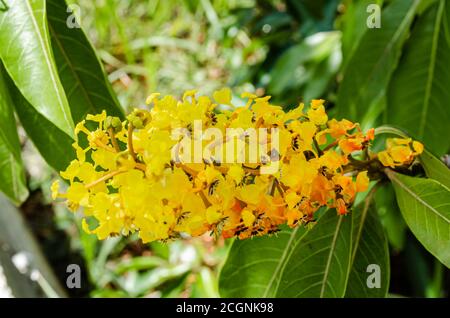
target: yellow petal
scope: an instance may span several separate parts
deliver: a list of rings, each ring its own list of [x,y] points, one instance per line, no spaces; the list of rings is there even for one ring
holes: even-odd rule
[[[239,184],[242,180],[243,176],[244,178],[245,173],[243,169],[240,165],[233,165],[229,168],[228,172],[228,176],[229,176],[234,180],[236,184]]]
[[[253,224],[256,218],[252,212],[251,210],[247,209],[243,209],[241,217],[242,217],[244,224],[247,227],[251,227]]]
[[[89,228],[89,226],[86,220],[86,218],[83,218],[82,221],[82,228],[86,233],[91,234],[92,234],[92,232]]]
[[[60,185],[58,179],[56,182],[55,180],[51,186],[51,191],[52,199],[55,200],[56,200],[56,199],[59,195],[59,187]]]
[[[229,105],[231,102],[231,90],[228,88],[223,88],[223,89],[216,91],[213,93],[213,97],[217,103]]]
[[[369,185],[369,179],[367,175],[367,171],[361,171],[363,172],[359,172],[356,179],[356,188],[357,192],[363,192],[367,190]]]
[[[424,148],[423,144],[417,141],[413,141],[412,146],[415,152],[415,154],[421,154],[423,152]]]

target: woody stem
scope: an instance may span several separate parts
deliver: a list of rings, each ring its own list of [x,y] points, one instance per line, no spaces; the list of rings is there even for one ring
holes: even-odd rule
[[[338,146],[338,140],[337,140],[333,142],[324,148],[324,151],[326,151],[336,146],[337,144]]]

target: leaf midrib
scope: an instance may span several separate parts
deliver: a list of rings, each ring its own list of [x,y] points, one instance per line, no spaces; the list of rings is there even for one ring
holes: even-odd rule
[[[289,250],[294,240],[299,227],[297,226],[291,233],[289,240],[284,249],[282,256],[281,256],[276,268],[268,284],[262,297],[265,298],[267,297],[277,276],[279,273],[284,267],[284,266],[288,261],[290,257],[291,253]],[[306,235],[307,231],[306,231],[299,240],[300,241],[302,240],[305,235]],[[275,289],[274,296],[275,294],[279,284],[278,283]]]
[[[359,98],[364,87],[369,80],[378,69],[381,64],[381,61],[384,60],[383,58],[397,40],[397,39],[403,31],[406,25],[407,21],[409,21],[411,15],[415,12],[418,5],[420,1],[419,0],[415,0],[413,5],[409,8],[407,13],[404,18],[395,32],[393,36],[384,49],[381,54],[373,68],[371,70],[370,74],[364,79],[363,84],[359,85],[358,86],[356,95],[358,99]],[[349,106],[351,112],[354,117],[358,111],[353,108],[356,103],[354,98],[352,102]]]
[[[426,120],[430,101],[431,96],[431,92],[436,63],[437,49],[443,10],[444,6],[444,2],[441,0],[439,4],[438,10],[436,14],[435,24],[433,29],[434,31],[432,41],[432,45],[430,55],[430,63],[428,67],[428,76],[426,84],[426,88],[424,96],[421,118],[420,121],[418,137],[423,138],[423,136],[426,124]]]
[[[86,100],[88,101],[89,105],[89,109],[95,113],[96,109],[94,104],[89,95],[78,74],[75,70],[73,64],[68,57],[66,52],[57,34],[54,30],[52,26],[49,23],[49,30],[56,42],[63,56],[63,57],[68,65],[70,70],[79,86],[81,89]]]
[[[330,249],[324,273],[323,279],[321,283],[321,287],[320,298],[323,298],[325,290],[326,284],[330,269],[331,262],[334,252],[336,245],[337,239],[342,222],[343,218],[343,216],[339,216],[339,220],[336,226],[336,227]]]
[[[63,113],[66,123],[70,127],[72,126],[71,121],[68,119],[65,107],[60,95],[61,93],[56,82],[55,75],[56,70],[52,69],[52,64],[47,52],[44,40],[41,33],[39,31],[39,27],[36,20],[32,9],[28,0],[26,0],[25,3],[28,13],[32,22],[33,28],[38,39],[39,44],[44,55],[46,65],[49,71],[51,79],[51,82],[55,90],[58,100],[59,105]],[[44,8],[43,7],[44,13],[44,22],[45,20],[46,3],[44,0],[43,4]]]
[[[395,176],[395,172],[388,172],[388,176],[391,180],[395,182],[404,190],[420,203],[425,207],[432,211],[435,214],[447,223],[449,223],[450,225],[450,220],[448,219],[433,207],[430,205],[408,187],[400,180]]]

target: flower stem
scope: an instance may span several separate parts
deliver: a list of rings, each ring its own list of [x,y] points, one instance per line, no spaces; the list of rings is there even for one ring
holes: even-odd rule
[[[116,140],[113,128],[109,128],[108,131],[109,136],[112,144],[116,152],[120,152],[120,148],[118,144],[117,139]]]
[[[129,152],[136,163],[138,161],[137,158],[136,154],[134,150],[132,136],[133,138],[133,133],[134,127],[132,123],[130,121],[128,124],[128,140],[127,138],[128,144],[128,148]]]
[[[92,182],[86,185],[86,189],[89,189],[104,181],[105,181],[117,175],[126,172],[123,170],[115,170]]]

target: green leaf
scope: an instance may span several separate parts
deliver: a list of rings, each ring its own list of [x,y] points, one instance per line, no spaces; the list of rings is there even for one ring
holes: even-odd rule
[[[306,68],[301,65],[307,62],[312,62],[319,63],[325,59],[336,49],[339,44],[340,36],[340,32],[321,32],[308,37],[302,42],[289,48],[279,57],[270,73],[270,82],[268,86],[268,91],[275,95],[278,95],[285,91],[302,85],[307,77],[304,73]]]
[[[263,237],[234,242],[229,254],[228,259],[222,270],[219,283],[221,296],[226,297],[344,297],[349,270],[351,250],[352,221],[351,216],[337,216],[335,210],[329,210],[321,217],[313,228],[308,231],[302,226],[289,231],[283,231],[276,237]]]
[[[394,172],[390,170],[386,170],[389,178],[393,183],[399,207],[406,222],[413,233],[426,249],[445,265],[450,268],[450,193],[449,189],[433,179],[416,178],[403,175]]]
[[[353,246],[352,250],[353,256],[352,268],[350,274],[346,291],[345,297],[352,298],[377,298],[386,297],[388,291],[390,276],[389,249],[386,237],[378,216],[373,204],[366,202],[353,209]],[[379,288],[369,288],[367,281],[371,274],[369,265],[373,264],[379,266],[380,272],[380,284]]]
[[[362,37],[358,46],[354,51],[344,71],[344,77],[338,92],[338,98],[337,103],[339,115],[352,120],[361,120],[371,104],[378,105],[374,101],[381,96],[397,63],[404,40],[408,34],[409,28],[420,0],[395,0],[381,13],[381,27],[367,30]]]
[[[431,152],[425,150],[419,157],[421,163],[424,168],[426,175],[430,178],[435,180],[439,182],[443,185],[450,189],[450,170],[441,160],[434,156]]]
[[[54,168],[58,171],[64,170],[75,157],[75,152],[71,145],[75,141],[62,131],[55,125],[38,112],[22,95],[7,74],[4,74],[4,78],[7,83],[9,92],[14,103],[15,110],[28,136],[32,141],[42,156],[50,166]]]
[[[47,29],[45,0],[24,0],[18,1],[4,0],[8,9],[0,12],[0,56],[8,73],[22,94],[41,116],[52,122],[57,127],[68,135],[73,137],[73,124],[67,99],[63,88],[59,79],[57,70],[54,62]]]
[[[114,116],[125,117],[113,92],[110,84],[105,75],[99,60],[92,46],[81,28],[69,28],[66,23],[69,17],[73,13],[67,12],[67,5],[65,0],[47,0],[47,12],[49,32],[51,36],[51,41],[60,79],[68,98],[70,107],[74,121],[78,122],[85,118],[88,113],[92,114],[99,113],[106,109],[108,115]]]
[[[7,85],[3,77],[4,70],[0,61],[0,181],[0,189],[17,205],[21,203],[27,198],[28,194],[23,166],[21,156],[21,147],[16,127],[16,123],[13,111],[13,103],[8,91]]]
[[[410,134],[422,141],[430,149],[438,155],[444,154],[450,147],[450,138],[441,138],[448,135],[448,123],[450,119],[450,113],[447,106],[450,101],[450,92],[446,85],[450,80],[450,70],[447,64],[450,59],[450,32],[450,3],[441,0],[421,15],[405,47],[405,53],[400,62],[398,68],[393,75],[388,91],[387,122],[405,128]]]
[[[397,203],[395,195],[395,191],[391,183],[387,183],[377,190],[375,196],[375,206],[389,242],[395,251],[401,251],[404,249],[407,236],[406,236],[408,228],[402,216]]]
[[[369,31],[366,25],[369,14],[367,11],[368,5],[374,4],[382,6],[384,0],[360,0],[358,1],[348,0],[343,2],[346,8],[344,15],[342,17],[342,50],[344,61],[344,67],[352,56],[360,41],[365,32]]]
[[[1,208],[0,219],[0,240],[1,244],[0,253],[0,264],[3,268],[8,284],[11,288],[13,296],[18,298],[67,297],[66,288],[62,287],[60,282],[42,251],[42,247],[30,229],[21,211],[10,204],[6,198],[0,192],[0,204]],[[26,274],[21,273],[12,261],[12,257],[18,254],[27,259],[25,268]],[[30,280],[30,274],[34,271],[39,273],[37,280]]]

